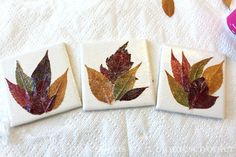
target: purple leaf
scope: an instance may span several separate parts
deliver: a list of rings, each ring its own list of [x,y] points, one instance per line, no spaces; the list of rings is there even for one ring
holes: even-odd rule
[[[137,88],[130,90],[127,92],[126,93],[120,100],[121,101],[129,101],[135,99],[142,94],[145,89],[149,87],[143,87],[141,88]]]
[[[48,52],[47,50],[45,55],[38,65],[34,71],[31,76],[33,79],[36,85],[37,87],[37,85],[40,81],[44,80],[45,86],[44,84],[45,89],[44,87],[45,91],[50,85],[51,81],[51,73],[50,62],[48,56]]]
[[[205,81],[205,78],[202,77],[194,81],[190,84],[189,93],[189,103],[190,109],[195,108],[206,109],[211,107],[215,104],[216,100],[218,97],[213,96],[209,95],[208,96],[209,89]]]
[[[52,96],[50,99],[48,96],[48,90],[45,90],[45,89],[47,85],[47,80],[45,80],[38,82],[38,83],[35,90],[33,92],[30,98],[31,98],[30,101],[31,103],[26,106],[25,109],[29,112],[33,114],[35,114],[39,115],[52,110],[52,104],[56,96]]]

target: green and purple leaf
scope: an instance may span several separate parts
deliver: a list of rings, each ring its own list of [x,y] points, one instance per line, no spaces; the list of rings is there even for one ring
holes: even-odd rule
[[[149,88],[147,87],[143,87],[141,88],[136,88],[129,90],[131,91],[126,92],[126,94],[119,100],[122,101],[129,101],[135,99],[141,95],[144,91],[146,88]]]
[[[35,84],[32,78],[28,76],[24,73],[22,68],[19,62],[17,60],[17,65],[15,73],[16,81],[19,86],[23,89],[24,89],[28,92],[32,92],[34,90]]]
[[[212,58],[211,56],[210,58],[204,59],[192,65],[192,66],[189,73],[190,81],[192,82],[197,79],[201,77],[205,66]]]

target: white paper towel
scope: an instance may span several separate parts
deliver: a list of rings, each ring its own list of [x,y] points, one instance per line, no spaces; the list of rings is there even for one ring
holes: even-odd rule
[[[1,14],[0,19],[0,56],[2,57],[42,47],[63,41],[68,43],[68,49],[78,84],[80,83],[79,74],[79,48],[78,41],[97,40],[121,40],[145,38],[149,39],[149,49],[151,53],[152,66],[155,71],[153,75],[157,76],[157,71],[159,54],[158,50],[160,42],[188,48],[194,48],[225,53],[231,58],[227,61],[226,104],[226,119],[222,121],[155,111],[153,107],[123,110],[105,111],[85,113],[80,109],[26,125],[11,129],[9,143],[0,145],[0,156],[98,156],[153,156],[158,154],[168,156],[234,156],[236,151],[236,87],[236,75],[235,70],[236,62],[232,59],[236,59],[236,38],[225,27],[225,21],[222,17],[229,13],[228,9],[224,6],[221,0],[175,0],[176,8],[174,16],[170,18],[165,15],[161,7],[161,0],[92,0],[88,1],[80,0],[42,0],[38,1],[26,0],[2,0],[0,7]],[[5,103],[0,103],[0,115],[4,118]]]

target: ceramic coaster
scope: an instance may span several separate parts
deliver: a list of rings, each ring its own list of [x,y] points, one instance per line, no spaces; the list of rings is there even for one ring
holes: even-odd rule
[[[214,54],[199,51],[163,46],[161,50],[162,51],[161,60],[159,79],[158,91],[157,104],[156,108],[159,110],[162,110],[187,114],[198,115],[208,117],[220,118],[224,118],[225,90],[225,68],[226,58],[222,55],[214,53]]]
[[[28,53],[8,58],[1,61],[1,71],[4,78],[4,82],[6,85],[6,91],[8,99],[9,107],[9,114],[10,118],[11,126],[16,126],[46,117],[72,109],[81,106],[81,103],[72,73],[72,71],[66,49],[64,44],[59,44],[52,47],[37,51],[33,53]]]
[[[139,40],[141,41],[118,42],[88,43],[82,45],[81,66],[82,77],[83,109],[87,111],[88,110],[99,110],[120,108],[124,108],[155,105],[155,95],[153,91],[153,86],[151,74],[148,57],[147,45],[145,40]]]

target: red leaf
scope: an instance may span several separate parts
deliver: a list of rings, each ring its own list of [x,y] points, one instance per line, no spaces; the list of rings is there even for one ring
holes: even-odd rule
[[[182,85],[182,81],[180,80],[182,80],[181,76],[182,70],[182,65],[180,63],[175,57],[173,53],[173,50],[171,50],[171,62],[172,72],[176,81]]]
[[[208,95],[209,89],[205,81],[205,78],[202,77],[192,82],[190,86],[189,93],[189,100],[190,110],[191,108],[195,108],[206,109],[211,107],[215,104],[216,100],[218,97]]]
[[[180,64],[180,63],[175,57],[173,53],[173,50],[171,50],[171,62],[172,72],[176,81],[184,87],[184,90],[188,92],[189,88],[190,81],[189,80],[189,72],[191,67],[188,61],[183,52],[182,53],[182,64]]]
[[[187,59],[184,54],[184,52],[182,52],[182,62],[181,77],[181,83],[185,90],[185,91],[189,91],[190,82],[189,75],[190,69],[191,67]]]
[[[113,83],[114,83],[117,78],[121,75],[126,72],[132,67],[133,63],[132,61],[131,63],[131,56],[126,49],[128,42],[127,42],[116,51],[115,54],[111,55],[110,57],[106,59],[106,64],[108,68],[109,69],[104,68],[101,64],[100,69],[101,73],[105,76]]]
[[[119,100],[122,101],[129,101],[135,99],[140,95],[141,95],[146,88],[147,88],[149,87],[145,87],[141,88],[136,88],[129,91]]]
[[[29,96],[27,92],[18,85],[16,85],[12,83],[8,80],[6,78],[6,80],[8,84],[9,89],[12,95],[16,102],[22,106],[23,107],[25,107],[28,103],[29,105]]]
[[[34,71],[31,76],[35,82],[36,86],[37,86],[37,85],[41,80],[45,80],[45,86],[47,89],[50,85],[51,81],[51,72],[50,61],[48,57],[48,51],[46,51],[46,53],[42,60],[40,62],[37,66],[35,70]]]

